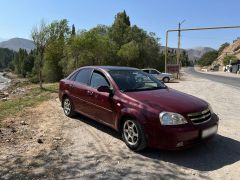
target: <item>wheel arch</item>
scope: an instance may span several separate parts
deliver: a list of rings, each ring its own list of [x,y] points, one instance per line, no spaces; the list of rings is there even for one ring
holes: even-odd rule
[[[128,119],[132,119],[136,120],[137,119],[133,116],[127,115],[123,115],[118,121],[118,123],[117,128],[120,133],[122,131],[123,123]]]
[[[62,96],[61,101],[61,105],[63,108],[63,102],[66,97],[68,97],[68,96],[65,92]]]
[[[165,78],[170,79],[168,76],[164,76],[163,79]]]
[[[67,92],[64,92],[61,99],[61,105],[63,108],[63,102],[65,98],[69,98],[70,101],[73,107],[74,110],[75,108],[74,104],[70,96]]]
[[[122,110],[122,114],[118,120],[117,123],[117,129],[120,133],[122,129],[122,126],[125,120],[130,119],[136,120],[137,121],[141,124],[143,124],[145,119],[144,120],[144,115],[139,111],[132,109],[124,109],[126,110]]]

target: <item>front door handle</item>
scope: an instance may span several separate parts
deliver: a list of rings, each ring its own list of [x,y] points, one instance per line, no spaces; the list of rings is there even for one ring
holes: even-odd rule
[[[87,93],[89,96],[93,96],[94,92],[88,90]]]

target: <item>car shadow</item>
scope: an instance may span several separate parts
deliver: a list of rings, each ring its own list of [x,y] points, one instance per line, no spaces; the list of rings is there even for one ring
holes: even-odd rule
[[[234,163],[240,160],[240,142],[236,140],[220,135],[216,135],[213,139],[185,150],[175,151],[167,151],[152,149],[147,149],[139,154],[150,158],[159,160],[176,164],[185,167],[201,171],[210,171],[219,169],[223,167]]]
[[[207,141],[195,146],[188,149],[175,151],[170,151],[154,149],[147,148],[147,149],[137,153],[142,156],[161,161],[168,162],[178,165],[196,170],[203,171],[210,171],[219,169],[223,167],[234,163],[240,160],[240,142],[231,138],[223,136],[218,134],[213,138],[211,140]],[[102,124],[88,118],[82,115],[79,115],[74,118],[85,123],[118,139],[121,140],[121,135],[114,130]]]
[[[180,83],[179,81],[168,81],[170,82],[166,83],[167,84]]]
[[[113,129],[105,125],[100,123],[97,121],[91,119],[81,114],[77,113],[77,115],[72,119],[76,119],[89,125],[97,129],[114,137],[115,138],[120,139],[121,141],[121,137],[120,133],[119,133]]]

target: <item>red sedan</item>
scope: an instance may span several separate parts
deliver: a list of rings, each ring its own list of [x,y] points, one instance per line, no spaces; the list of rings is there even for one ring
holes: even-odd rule
[[[218,117],[212,110],[208,103],[198,98],[175,90],[168,87],[154,77],[140,70],[135,68],[111,66],[90,66],[81,68],[75,71],[66,78],[60,81],[59,95],[65,115],[71,117],[77,112],[113,128],[121,133],[124,141],[129,148],[135,151],[150,147],[165,149],[176,149],[188,147],[200,142],[211,137],[217,133],[218,125]]]

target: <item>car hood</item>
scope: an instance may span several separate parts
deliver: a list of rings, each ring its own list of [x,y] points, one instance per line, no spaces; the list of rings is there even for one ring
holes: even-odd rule
[[[198,98],[181,92],[170,88],[165,88],[167,89],[151,90],[147,91],[127,92],[126,93],[128,96],[160,112],[163,111],[175,112],[183,114],[189,114],[187,113],[197,112],[205,110],[208,106],[208,103]]]

